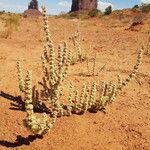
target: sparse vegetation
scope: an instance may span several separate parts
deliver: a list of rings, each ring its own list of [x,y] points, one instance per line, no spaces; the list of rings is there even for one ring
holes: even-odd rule
[[[138,11],[142,11],[144,13],[149,13],[150,11],[150,4],[148,3],[143,3],[140,5],[135,5],[132,9],[132,10],[137,12]]]
[[[135,6],[131,9],[138,9],[139,7],[139,5],[133,5]]]
[[[109,6],[105,9],[104,15],[110,15],[112,12],[112,6],[111,5]]]
[[[83,85],[81,89],[77,90],[73,84],[73,83],[70,84],[70,88],[69,95],[67,103],[61,102],[61,98],[63,91],[64,80],[66,79],[71,60],[71,53],[67,48],[67,44],[65,43],[59,45],[57,58],[55,57],[54,48],[49,31],[48,21],[45,7],[43,7],[43,16],[44,24],[45,42],[44,51],[41,59],[43,68],[43,73],[42,82],[38,82],[42,87],[40,90],[35,88],[35,86],[32,87],[32,76],[31,71],[27,71],[25,81],[23,78],[20,62],[17,63],[18,72],[19,84],[20,91],[24,93],[24,99],[27,117],[24,121],[24,125],[29,129],[35,134],[45,135],[53,126],[56,121],[57,117],[65,116],[69,116],[73,114],[82,114],[88,111],[94,113],[100,111],[104,111],[106,106],[114,101],[119,92],[128,84],[138,71],[139,66],[141,62],[142,54],[142,50],[139,52],[136,65],[135,65],[133,70],[125,80],[120,80],[116,85],[112,82],[104,82],[100,81],[100,83],[96,83],[95,81],[86,83]],[[44,111],[42,118],[37,117],[34,112],[34,108]],[[48,114],[49,116],[51,119],[48,118]]]
[[[91,17],[95,17],[99,15],[100,11],[101,10],[96,9],[94,10],[92,10],[87,14]]]
[[[98,16],[92,18],[88,15],[89,11],[82,12],[76,11],[76,17],[70,17],[70,13],[61,13],[62,16],[48,15],[43,19],[42,15],[37,18],[36,16],[25,18],[23,15],[10,12],[0,13],[0,33],[5,32],[5,28],[6,20],[13,16],[20,16],[20,23],[17,30],[14,28],[11,39],[0,38],[0,107],[1,111],[0,116],[0,150],[9,149],[24,149],[31,150],[36,149],[38,150],[43,149],[47,150],[90,149],[100,150],[107,149],[120,149],[124,150],[133,149],[149,149],[150,145],[150,135],[149,131],[150,123],[149,119],[150,113],[150,71],[149,67],[150,61],[150,14],[141,12],[140,6],[134,11],[129,8],[125,8],[118,10],[114,9],[111,15],[105,15],[99,12]],[[80,45],[82,57],[86,56],[86,59],[79,61],[78,60],[72,61],[72,56],[78,54],[76,50],[79,46],[75,47],[72,39],[78,32],[80,33]],[[54,6],[52,9],[48,8],[48,12],[59,12],[54,5],[55,1],[46,1],[48,5]],[[138,67],[141,61],[141,54],[143,50],[142,66]],[[19,11],[15,3],[13,10]],[[65,77],[61,83],[61,73]],[[123,1],[118,1],[117,5],[124,3]],[[2,3],[9,6],[8,1]],[[28,0],[28,2],[32,1],[37,2],[37,0]],[[87,0],[83,0],[87,4]],[[139,51],[140,47],[142,51]]]
[[[82,43],[83,41],[83,37],[81,36],[81,32],[79,30],[79,25],[77,29],[77,30],[72,36],[71,38],[70,36],[70,40],[72,41],[74,48],[74,50],[71,54],[71,64],[73,65],[77,63],[78,62],[82,62],[86,60],[87,59],[87,55],[83,49]]]
[[[135,5],[134,8],[133,6],[131,10],[134,12],[139,12],[140,10],[140,9],[139,5]]]
[[[145,13],[149,13],[150,11],[150,4],[144,3],[140,6],[141,11]]]
[[[100,15],[101,14],[102,14],[100,10],[96,9],[94,10],[89,11],[77,12],[72,12],[66,13],[62,12],[57,16],[55,17],[58,18],[73,19],[87,19],[91,17],[95,17]]]
[[[5,24],[4,31],[1,32],[0,35],[2,38],[11,38],[14,31],[18,30],[18,28],[20,24],[20,16],[19,15],[15,15],[11,14],[12,15],[8,15],[10,16],[5,19],[4,20]]]
[[[91,63],[88,57],[87,60],[87,76],[98,76],[101,71],[104,70],[104,69],[106,65],[106,64],[100,68],[96,68],[97,64],[96,63],[96,59],[97,57],[96,52],[94,58],[92,58]],[[91,64],[91,65],[90,66],[90,64]]]
[[[5,13],[5,10],[1,11],[0,10],[0,15],[1,15]]]

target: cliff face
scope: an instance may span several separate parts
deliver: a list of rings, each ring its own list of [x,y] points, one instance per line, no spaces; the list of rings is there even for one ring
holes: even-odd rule
[[[37,9],[38,11],[38,1],[37,0],[33,0],[29,3],[28,8],[29,9]]]
[[[77,11],[92,10],[97,9],[98,1],[99,0],[72,0],[72,3],[71,12]]]
[[[40,16],[41,14],[40,10],[39,12],[38,1],[36,0],[31,0],[31,1],[28,6],[28,10],[27,10],[22,14],[26,17],[29,17]]]

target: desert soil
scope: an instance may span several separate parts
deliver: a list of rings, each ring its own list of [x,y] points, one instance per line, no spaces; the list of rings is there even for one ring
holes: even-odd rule
[[[131,81],[127,87],[118,95],[114,103],[106,107],[106,113],[100,112],[95,114],[89,113],[80,116],[74,115],[67,117],[59,118],[54,127],[43,139],[38,139],[28,142],[30,138],[26,138],[31,134],[23,125],[23,120],[26,116],[25,112],[12,105],[12,104],[16,104],[12,101],[18,99],[17,97],[21,95],[18,88],[17,72],[16,67],[16,60],[19,58],[22,62],[24,75],[27,69],[32,70],[34,84],[41,80],[41,64],[40,57],[43,51],[43,42],[42,24],[41,19],[22,19],[19,30],[14,32],[11,39],[6,39],[0,38],[0,88],[1,92],[0,103],[0,150],[12,149],[21,150],[94,150],[150,150],[150,55],[144,55],[137,77]],[[117,75],[119,74],[123,78],[127,77],[133,68],[136,61],[138,51],[144,43],[146,46],[148,38],[148,23],[137,26],[135,30],[125,30],[130,27],[131,23],[126,20],[121,20],[107,17],[101,18],[96,18],[81,20],[75,19],[71,20],[67,19],[50,17],[49,20],[51,34],[56,47],[57,48],[58,44],[64,41],[68,41],[68,47],[72,47],[69,38],[76,28],[75,26],[79,23],[83,38],[83,45],[84,49],[91,59],[95,55],[93,54],[97,53],[96,65],[97,69],[106,64],[105,68],[98,76],[90,77],[83,75],[87,73],[86,62],[78,63],[70,68],[68,77],[65,85],[67,94],[68,82],[72,80],[78,89],[85,81],[110,81],[117,82]]]

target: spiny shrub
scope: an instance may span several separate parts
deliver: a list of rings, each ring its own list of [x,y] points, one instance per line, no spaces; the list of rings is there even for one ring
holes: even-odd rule
[[[104,109],[105,109],[106,105],[112,103],[115,99],[117,95],[130,81],[136,74],[138,70],[141,60],[142,51],[139,51],[138,58],[133,70],[127,79],[123,80],[123,82],[120,78],[117,84],[111,82],[102,82],[96,83],[95,81],[86,83],[83,85],[81,89],[77,90],[72,82],[70,84],[68,100],[68,103],[61,102],[61,98],[63,91],[63,85],[65,78],[66,80],[68,70],[70,65],[70,51],[68,51],[66,42],[60,45],[58,49],[58,54],[55,58],[54,48],[50,33],[49,32],[48,20],[45,7],[42,7],[43,11],[44,30],[45,36],[45,42],[44,51],[41,59],[43,68],[43,73],[42,82],[39,84],[43,87],[38,91],[32,84],[32,75],[31,71],[27,71],[25,79],[23,77],[22,68],[20,62],[17,63],[19,84],[20,91],[24,94],[24,99],[25,107],[27,115],[26,119],[24,121],[24,125],[35,134],[44,135],[51,129],[55,123],[57,118],[64,116],[69,116],[73,114],[84,114],[86,111],[95,113]],[[42,117],[37,117],[34,112],[34,108],[44,111]]]

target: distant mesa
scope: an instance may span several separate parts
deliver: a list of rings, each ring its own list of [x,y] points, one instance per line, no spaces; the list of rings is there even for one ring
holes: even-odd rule
[[[23,14],[24,17],[28,17],[41,16],[42,14],[39,10],[38,1],[36,0],[31,0],[31,1],[28,6],[28,10],[26,10]]]
[[[72,0],[71,12],[80,11],[87,11],[88,10],[89,11],[97,9],[98,4],[98,0]]]

